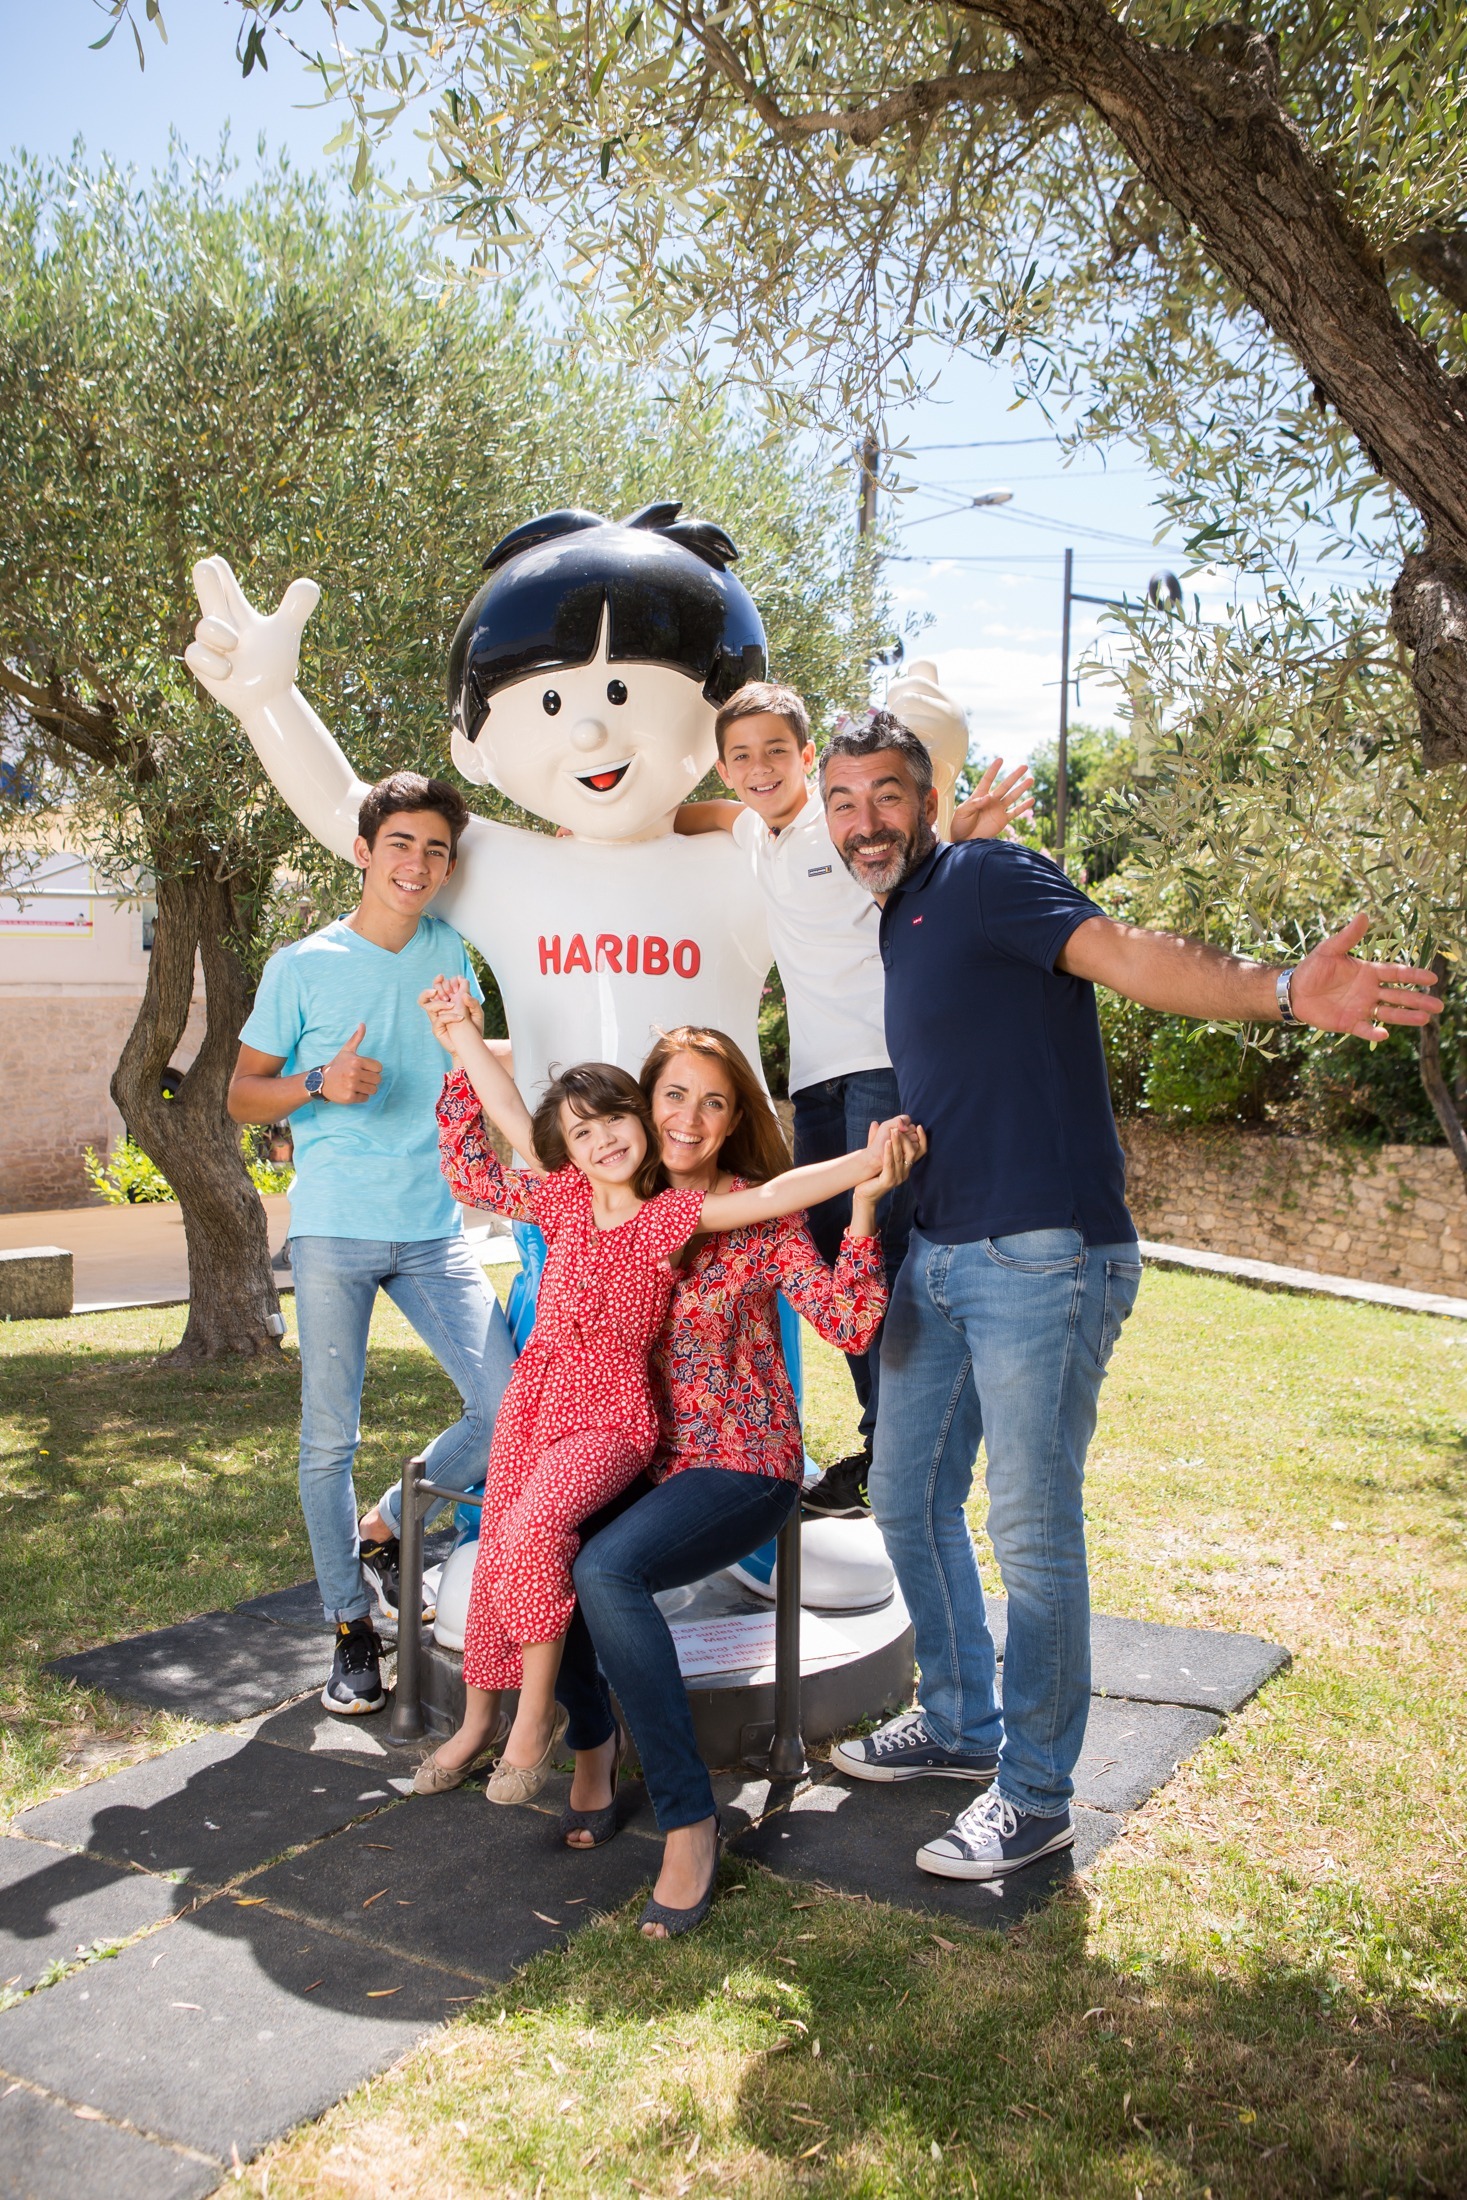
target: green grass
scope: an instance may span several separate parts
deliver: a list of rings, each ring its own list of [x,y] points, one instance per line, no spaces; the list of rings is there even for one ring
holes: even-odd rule
[[[735,1864],[705,1932],[674,1946],[641,1943],[627,1913],[600,1923],[246,2171],[243,2189],[291,2200],[393,2196],[829,2195],[1248,2196],[1467,2192],[1467,1774],[1467,1631],[1467,1328],[1153,1271],[1117,1353],[1092,1454],[1089,1500],[1096,1609],[1256,1631],[1289,1644],[1296,1663],[1131,1821],[1125,1838],[1062,1898],[1007,1941],[778,1882]],[[37,1680],[42,1656],[300,1578],[307,1568],[293,1491],[293,1370],[160,1377],[143,1355],[178,1331],[172,1314],[0,1329],[0,1485],[10,1563],[0,1584],[13,1793],[76,1778],[89,1750],[156,1747],[162,1732]],[[374,1342],[362,1492],[374,1491],[448,1406],[443,1378],[389,1310]],[[809,1338],[811,1449],[826,1459],[850,1448],[855,1416],[846,1371]]]

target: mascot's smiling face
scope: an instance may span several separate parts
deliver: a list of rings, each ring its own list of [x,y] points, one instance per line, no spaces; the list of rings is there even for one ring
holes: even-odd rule
[[[522,808],[588,840],[630,840],[663,831],[675,806],[687,799],[714,762],[716,707],[688,675],[666,664],[608,658],[604,623],[596,654],[589,663],[534,673],[496,691],[474,741],[456,727],[452,739],[453,760],[466,778],[493,785]]]
[[[562,511],[528,523],[499,544],[486,562],[492,576],[467,609],[451,648],[449,678],[453,758],[466,779],[494,786],[522,807],[586,839],[619,842],[669,831],[672,814],[713,764],[716,709],[746,680],[765,676],[765,639],[753,602],[726,568],[737,553],[722,529],[698,521],[677,522],[677,504],[651,506],[619,526],[580,511]]]

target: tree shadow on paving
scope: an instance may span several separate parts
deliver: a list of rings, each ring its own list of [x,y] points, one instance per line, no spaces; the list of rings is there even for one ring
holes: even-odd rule
[[[632,1922],[574,1944],[554,1974],[537,1965],[510,1999],[511,2011],[577,2026],[642,2027],[652,2017],[686,2060],[704,2036],[757,2016],[766,2052],[744,2050],[732,2131],[703,2131],[708,2167],[743,2142],[782,2163],[800,2191],[1066,2194],[1203,2193],[1274,2195],[1467,2191],[1467,2041],[1408,1995],[1355,1996],[1291,1965],[1261,1965],[1253,1976],[1223,1975],[1177,1959],[1130,1966],[1089,1950],[1093,1911],[1084,1883],[1073,1881],[1004,1938],[856,1899],[826,1901],[736,1864],[705,1932],[673,1947],[640,1942]],[[659,2145],[685,2151],[704,2114],[694,2082]]]

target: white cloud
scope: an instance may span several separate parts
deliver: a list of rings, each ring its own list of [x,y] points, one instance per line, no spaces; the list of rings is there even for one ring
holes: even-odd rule
[[[967,710],[973,744],[982,754],[1000,753],[1015,763],[1056,737],[1058,722],[1059,651],[981,646],[937,651],[938,682]],[[1119,690],[1095,680],[1083,684],[1079,716],[1089,723],[1104,723],[1116,718]]]

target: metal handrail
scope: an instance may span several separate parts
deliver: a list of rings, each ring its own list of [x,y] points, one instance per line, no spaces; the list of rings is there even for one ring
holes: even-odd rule
[[[404,1462],[401,1492],[397,1677],[387,1736],[390,1743],[406,1746],[420,1741],[427,1731],[421,1705],[423,1522],[426,1512],[438,1501],[483,1506],[484,1496],[439,1487],[423,1478],[424,1459],[420,1454]],[[797,1778],[807,1769],[801,1724],[800,1617],[801,1562],[800,1515],[798,1507],[779,1534],[776,1571],[774,1717],[768,1764],[770,1778]]]

